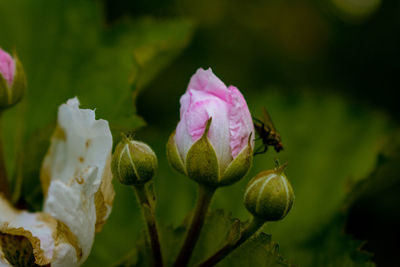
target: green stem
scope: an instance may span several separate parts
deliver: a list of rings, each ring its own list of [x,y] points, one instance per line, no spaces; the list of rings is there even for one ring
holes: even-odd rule
[[[197,266],[200,267],[207,267],[216,265],[216,264],[222,260],[233,251],[237,248],[254,234],[264,225],[265,221],[265,220],[255,217],[253,217],[252,221],[248,224],[246,228],[241,232],[241,235],[239,239],[234,243],[229,242],[223,247],[219,250],[213,255],[199,265]]]
[[[23,158],[22,159],[23,155],[22,153],[19,153],[17,156],[16,166],[15,171],[16,172],[15,177],[15,184],[13,189],[12,198],[12,202],[15,206],[17,204],[20,199],[21,195],[22,186],[23,180],[22,168]],[[21,150],[16,150],[19,151]]]
[[[197,201],[190,227],[186,236],[184,243],[178,256],[174,264],[175,267],[182,267],[187,266],[196,244],[199,238],[199,235],[204,224],[205,218],[207,213],[213,196],[215,192],[216,188],[210,188],[199,184]]]
[[[7,176],[7,172],[5,162],[3,147],[2,137],[2,114],[0,110],[0,193],[4,193],[3,194],[8,200],[11,197],[9,183]]]
[[[154,205],[150,202],[148,197],[148,193],[144,185],[136,185],[133,187],[136,194],[138,200],[141,206],[142,212],[146,222],[147,226],[148,233],[153,254],[154,266],[161,267],[163,266],[163,262],[160,243],[159,240],[156,221],[155,216],[155,210]]]

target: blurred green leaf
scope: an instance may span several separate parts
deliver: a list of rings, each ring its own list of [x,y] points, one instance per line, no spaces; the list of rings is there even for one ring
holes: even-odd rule
[[[396,192],[400,187],[400,180],[399,176],[400,166],[400,131],[396,131],[385,140],[383,147],[378,156],[378,160],[374,169],[365,179],[361,180],[352,187],[352,194],[349,195],[347,201],[347,206],[357,205],[359,203],[366,202],[370,205],[375,206],[376,210],[381,210],[384,212],[391,208],[389,203],[385,203],[381,201],[390,201],[390,198],[381,198],[382,195]]]
[[[329,223],[322,227],[319,227],[319,230],[310,234],[309,238],[303,244],[301,250],[300,248],[296,251],[297,257],[301,257],[301,259],[304,264],[301,266],[345,266],[354,267],[359,266],[372,267],[376,265],[371,260],[372,254],[362,250],[363,242],[354,239],[344,233],[344,224],[346,217],[342,215],[338,215],[329,222]]]
[[[396,244],[398,238],[397,229],[400,219],[400,210],[396,207],[400,200],[400,140],[400,133],[397,129],[392,135],[388,136],[379,155],[375,169],[364,179],[353,185],[352,194],[349,195],[346,204],[346,209],[348,213],[346,224],[346,231],[350,233],[357,238],[362,240],[366,240],[364,248],[374,252],[374,260],[378,265],[393,266],[397,265],[397,246],[389,244]]]
[[[58,1],[42,0],[38,1],[21,0],[19,1],[0,1],[0,44],[7,50],[15,48],[24,66],[28,79],[28,91],[23,102],[10,112],[6,113],[4,118],[7,161],[7,165],[12,177],[19,175],[14,170],[18,155],[16,151],[28,147],[31,151],[17,167],[23,169],[22,176],[38,182],[38,171],[46,149],[42,146],[50,136],[47,130],[48,136],[38,133],[56,120],[57,108],[68,99],[78,95],[83,108],[96,108],[97,117],[107,119],[110,123],[114,138],[119,138],[119,132],[140,127],[145,123],[136,113],[134,104],[138,92],[187,45],[191,37],[193,25],[190,21],[182,19],[167,19],[160,21],[149,18],[140,18],[130,21],[125,21],[111,25],[106,25],[103,18],[101,3],[94,1]],[[37,140],[36,136],[42,136],[42,140]]]

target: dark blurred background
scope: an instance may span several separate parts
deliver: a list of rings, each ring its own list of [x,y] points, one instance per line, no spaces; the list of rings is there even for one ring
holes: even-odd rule
[[[400,2],[396,0],[342,0],[260,1],[216,0],[194,1],[174,0],[140,1],[107,0],[106,5],[107,22],[111,24],[125,17],[138,17],[151,15],[158,18],[179,17],[191,17],[197,26],[192,41],[187,49],[165,70],[149,86],[138,99],[138,113],[153,127],[161,128],[171,132],[175,126],[171,121],[177,121],[179,116],[176,104],[190,77],[198,67],[212,67],[214,72],[224,81],[234,83],[245,95],[256,94],[268,87],[278,87],[280,92],[287,95],[301,95],[309,91],[315,91],[319,94],[330,94],[341,95],[355,105],[361,105],[387,112],[393,120],[399,121],[400,113],[397,92],[400,88],[399,76],[400,46]],[[363,247],[375,254],[374,259],[379,266],[397,266],[396,256],[398,231],[396,226],[400,223],[398,204],[399,182],[390,187],[371,194],[351,206],[346,232],[359,239],[368,241]],[[339,135],[347,129],[337,129]]]
[[[16,49],[27,74],[29,87],[24,101],[4,115],[4,130],[7,165],[11,179],[21,177],[20,198],[31,211],[41,210],[43,198],[39,178],[40,166],[49,144],[49,137],[54,128],[58,106],[70,97],[78,96],[84,108],[96,108],[96,116],[109,120],[115,141],[119,140],[121,131],[137,129],[135,137],[148,143],[158,155],[159,167],[154,185],[158,200],[157,213],[159,224],[165,231],[160,236],[172,237],[166,226],[178,227],[193,207],[196,197],[196,183],[169,168],[164,147],[179,119],[179,98],[185,91],[190,78],[199,67],[210,68],[227,85],[235,85],[243,94],[254,117],[260,117],[261,107],[266,107],[282,137],[284,150],[278,154],[271,149],[265,154],[255,157],[252,169],[246,177],[234,185],[218,190],[211,209],[223,209],[244,221],[250,217],[242,202],[245,187],[250,178],[263,170],[272,168],[274,158],[289,162],[286,174],[293,186],[296,198],[293,208],[284,220],[269,224],[262,230],[272,235],[272,241],[279,243],[279,251],[293,266],[372,266],[371,259],[379,266],[398,266],[397,254],[400,219],[400,135],[399,129],[400,111],[398,104],[400,45],[400,1],[396,0],[248,0],[208,0],[198,1],[176,0],[20,0],[10,1],[0,0],[0,44],[7,52]],[[92,252],[84,266],[110,266],[139,245],[143,221],[132,190],[114,181],[116,194],[113,211],[102,232],[97,235]],[[214,241],[212,249],[204,242],[192,263],[200,260],[201,253],[211,254],[211,250],[224,242],[224,238]],[[169,251],[169,262],[174,258],[171,240],[162,240],[164,252]],[[233,266],[228,259],[221,266]]]
[[[107,19],[111,23],[125,16],[136,17],[151,15],[160,18],[181,16],[193,18],[198,27],[191,45],[175,63],[172,70],[164,72],[159,81],[164,81],[168,77],[174,77],[166,84],[171,87],[180,85],[177,75],[169,75],[179,69],[184,83],[198,66],[206,67],[210,66],[228,81],[235,80],[238,86],[247,90],[261,90],[265,85],[276,84],[281,85],[284,90],[297,90],[302,87],[311,87],[338,92],[352,98],[353,101],[366,103],[388,111],[398,120],[400,116],[396,94],[399,84],[398,73],[399,69],[400,19],[400,2],[393,0],[345,0],[255,1],[235,1],[219,0],[191,1],[179,0],[139,1],[107,0]],[[168,101],[159,104],[159,109],[153,110],[148,119],[163,121],[161,114],[154,115],[168,107]],[[155,90],[149,90],[147,94],[152,95]],[[178,93],[175,98],[170,100],[178,100]],[[164,90],[165,85],[159,89]]]

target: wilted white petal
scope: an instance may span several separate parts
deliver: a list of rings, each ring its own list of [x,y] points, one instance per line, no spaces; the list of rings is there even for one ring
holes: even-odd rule
[[[77,246],[72,246],[76,243],[73,236],[66,227],[62,227],[61,223],[56,220],[49,215],[41,212],[33,213],[14,209],[4,198],[0,197],[0,266],[8,266],[5,253],[17,255],[13,252],[18,250],[22,253],[18,253],[20,261],[25,262],[31,259],[38,265],[46,265],[51,263],[53,259],[60,255],[68,253],[72,254],[71,260],[77,262],[77,254],[81,255],[80,250]],[[23,239],[28,240],[24,244]]]
[[[44,211],[48,213],[53,217],[66,225],[73,235],[77,237],[78,246],[82,249],[82,255],[78,257],[78,264],[82,263],[88,256],[93,243],[97,219],[100,226],[109,215],[114,194],[111,184],[111,177],[108,170],[109,158],[112,146],[112,138],[107,120],[95,120],[94,110],[79,109],[79,101],[75,98],[60,106],[58,116],[58,125],[51,141],[51,146],[43,164],[41,176],[43,186],[46,197],[44,207]]]
[[[110,160],[112,140],[108,122],[103,120],[95,120],[94,111],[79,109],[79,101],[75,98],[60,106],[58,116],[58,125],[51,141],[51,146],[45,158],[41,172],[42,187],[46,196],[44,206],[44,212],[31,213],[14,209],[9,202],[0,196],[0,266],[10,266],[14,263],[23,266],[33,262],[39,265],[63,266],[67,267],[80,265],[88,256],[94,240],[95,231],[99,230],[110,213],[114,195],[111,181]]]
[[[11,267],[12,266],[7,260],[5,257],[5,256],[2,250],[1,245],[0,248],[0,267],[9,267],[9,266]]]
[[[66,267],[77,266],[78,264],[78,260],[76,256],[76,250],[68,243],[63,243],[58,246],[58,252],[56,256],[53,260],[51,264],[51,266],[62,267]]]
[[[0,233],[10,235],[17,235],[26,237],[31,242],[34,254],[39,261],[44,264],[49,264],[52,258],[55,245],[52,235],[53,233],[52,228],[55,229],[56,227],[47,223],[40,218],[41,213],[31,213],[24,211],[18,211],[13,209],[7,201],[0,197]]]
[[[96,232],[99,232],[107,219],[110,215],[115,194],[112,184],[111,160],[111,153],[108,159],[103,172],[102,181],[100,187],[100,189],[96,192],[95,196],[96,214],[96,227],[95,225]]]
[[[51,141],[51,145],[43,164],[41,176],[46,194],[49,184],[53,180],[59,180],[65,183],[72,177],[80,173],[90,166],[98,168],[97,176],[94,182],[99,186],[107,160],[111,152],[112,138],[107,120],[95,120],[95,114],[93,110],[85,109],[79,109],[79,102],[77,98],[72,98],[67,103],[60,106],[58,114],[58,124]]]

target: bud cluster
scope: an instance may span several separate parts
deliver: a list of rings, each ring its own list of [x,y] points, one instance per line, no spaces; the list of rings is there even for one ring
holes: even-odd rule
[[[244,98],[236,87],[231,86],[227,87],[212,73],[211,69],[205,70],[199,69],[191,79],[187,91],[181,98],[181,119],[176,129],[169,138],[167,145],[167,158],[173,168],[198,183],[199,192],[197,201],[190,224],[181,249],[173,266],[187,266],[198,239],[214,194],[217,188],[230,185],[242,179],[248,172],[252,165],[254,149],[254,128],[253,121]],[[284,172],[286,165],[278,166],[274,169],[261,172],[248,183],[244,196],[244,205],[253,216],[251,222],[243,229],[235,229],[236,238],[199,266],[213,266],[220,260],[258,231],[268,221],[275,221],[283,219],[291,209],[294,201],[293,189]],[[115,149],[111,165],[113,175],[123,184],[133,186],[141,206],[148,228],[155,266],[162,266],[163,263],[155,219],[154,200],[155,196],[145,184],[152,179],[157,168],[157,157],[151,148],[144,143],[134,140],[129,136],[125,136]]]

